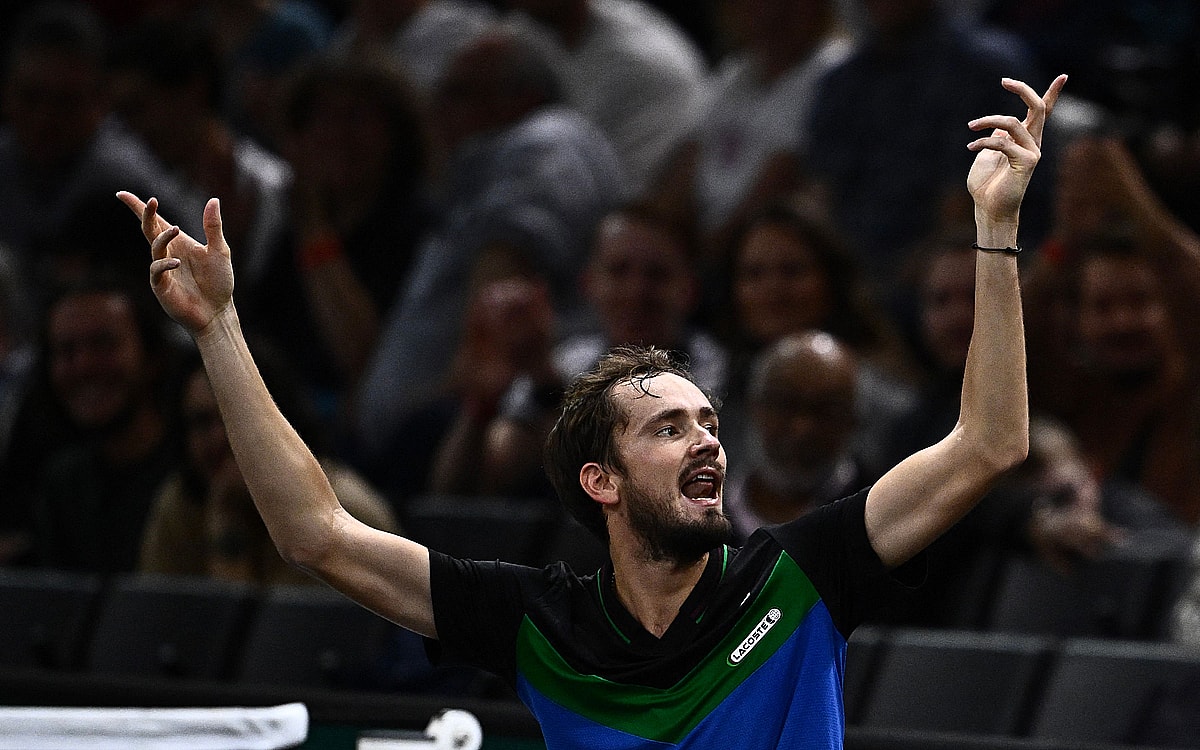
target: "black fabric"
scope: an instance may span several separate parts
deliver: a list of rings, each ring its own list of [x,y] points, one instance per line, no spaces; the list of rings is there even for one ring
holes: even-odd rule
[[[784,550],[807,573],[844,636],[848,635],[872,606],[867,600],[896,585],[896,578],[883,566],[867,540],[863,518],[866,490],[783,526],[756,533],[741,550],[713,550],[703,576],[663,639],[651,635],[620,605],[607,567],[593,575],[579,577],[561,563],[538,569],[498,562],[465,561],[430,551],[432,597],[439,642],[429,644],[430,657],[437,663],[475,665],[499,675],[512,685],[517,677],[513,642],[526,615],[575,670],[618,682],[664,688],[677,683],[721,640],[771,574]]]

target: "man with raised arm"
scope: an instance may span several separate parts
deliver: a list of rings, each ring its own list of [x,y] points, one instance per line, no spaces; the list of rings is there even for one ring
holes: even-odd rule
[[[579,577],[562,564],[539,569],[454,559],[357,522],[343,510],[314,458],[275,408],[247,350],[231,298],[233,280],[217,200],[210,201],[204,213],[205,246],[159,217],[157,204],[123,192],[121,199],[140,216],[151,250],[150,283],[166,311],[191,331],[203,356],[242,472],[281,554],[363,605],[437,642],[432,650],[441,660],[475,664],[505,676],[540,722],[548,748],[841,748],[844,729],[840,675],[847,638],[885,589],[909,572],[900,568],[969,510],[996,479],[1025,458],[1028,442],[1024,341],[1015,250],[1020,205],[1038,158],[1045,119],[1066,79],[1060,75],[1043,96],[1017,80],[1001,82],[1029,107],[1025,119],[994,114],[970,122],[971,129],[991,131],[967,146],[978,154],[967,180],[977,219],[977,310],[958,423],[946,438],[902,461],[871,487],[787,524],[758,531],[740,550],[724,544],[729,524],[721,510],[725,455],[718,437],[718,417],[709,400],[662,351],[628,348],[615,351],[570,387],[546,449],[546,466],[567,508],[608,543],[611,562],[593,575]]]

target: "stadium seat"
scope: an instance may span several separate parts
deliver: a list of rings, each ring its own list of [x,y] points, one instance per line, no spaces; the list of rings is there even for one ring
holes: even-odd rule
[[[1050,672],[1032,724],[1031,735],[1036,738],[1084,742],[1135,743],[1143,729],[1143,724],[1164,691],[1183,680],[1200,676],[1200,654],[1171,644],[1100,639],[1071,639],[1064,643]]]
[[[1072,637],[1151,639],[1161,620],[1171,560],[1159,556],[1118,553],[1087,561],[1079,561],[1069,573],[1059,573],[1038,560],[1014,554],[1005,562],[986,626],[988,630]]]
[[[100,579],[93,575],[42,570],[0,569],[0,658],[0,667],[31,667],[51,669],[70,669],[78,666],[84,635],[100,590]]]
[[[405,506],[402,522],[408,537],[436,550],[456,557],[481,560],[495,560],[532,565],[544,564],[563,515],[558,505],[539,498],[471,497],[427,495],[415,499]]]
[[[860,713],[859,724],[867,728],[1017,735],[1024,729],[1032,701],[1053,646],[1053,639],[1028,635],[910,629],[893,630],[883,643],[867,700]]]
[[[334,688],[366,688],[378,683],[380,670],[396,671],[397,665],[388,662],[401,644],[396,640],[412,635],[328,588],[304,585],[278,585],[267,588],[249,627],[235,674],[235,680],[245,683]],[[418,648],[413,671],[429,670],[428,662]]]
[[[254,596],[254,589],[250,585],[199,577],[129,574],[115,577],[108,592],[102,597],[86,657],[86,668],[95,673],[145,676],[214,679],[226,678]]]

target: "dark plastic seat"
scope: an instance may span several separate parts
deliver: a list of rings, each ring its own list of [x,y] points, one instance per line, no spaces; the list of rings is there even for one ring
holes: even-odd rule
[[[1005,562],[987,623],[988,630],[1022,633],[1035,633],[1067,637],[1149,639],[1160,625],[1172,559],[1154,555],[1136,554],[1112,554],[1095,560],[1080,561],[1067,573],[1059,573],[1038,560],[1015,554]]]
[[[482,560],[496,560],[531,565],[541,565],[546,562],[555,534],[564,515],[557,505],[540,498],[472,497],[428,495],[413,500],[405,508],[403,522],[406,534],[412,539],[440,552],[462,558]]]
[[[1082,742],[1137,743],[1145,721],[1161,696],[1176,684],[1200,678],[1200,653],[1170,644],[1100,639],[1070,639],[1062,645],[1058,659],[1050,673],[1031,728],[1031,735],[1036,738]],[[1200,701],[1195,710],[1200,714]]]
[[[1019,735],[1027,723],[1031,703],[1053,647],[1052,639],[1029,635],[909,629],[893,630],[882,645],[879,661],[859,723],[868,728]]]
[[[0,665],[7,667],[32,667],[50,669],[72,669],[79,664],[84,635],[100,591],[100,579],[93,575],[43,570],[0,569],[0,655]]]
[[[116,577],[101,603],[87,653],[86,668],[95,673],[143,676],[219,679],[227,677],[255,594],[251,585],[198,577],[132,574]]]
[[[265,592],[248,630],[235,677],[240,682],[315,687],[368,688],[384,680],[383,669],[393,673],[385,677],[397,682],[395,659],[405,646],[419,642],[418,638],[330,589],[319,586],[281,585],[271,587]],[[414,652],[413,671],[429,671],[428,663],[419,647]]]
[[[869,698],[869,691],[878,663],[887,631],[883,626],[863,625],[856,628],[848,642],[843,685],[844,702],[847,724],[858,723],[861,710]]]

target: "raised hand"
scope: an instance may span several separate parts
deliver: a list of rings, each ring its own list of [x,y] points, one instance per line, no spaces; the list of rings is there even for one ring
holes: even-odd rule
[[[1044,124],[1068,78],[1061,74],[1052,83],[1044,95],[1040,96],[1025,83],[1008,78],[1002,79],[1003,87],[1019,95],[1029,109],[1023,121],[1012,116],[990,115],[971,121],[968,126],[974,130],[993,129],[992,135],[972,141],[967,148],[979,152],[968,175],[968,188],[975,202],[977,217],[993,224],[1016,222],[1020,205],[1034,169],[1040,158]]]
[[[223,235],[219,201],[211,198],[204,209],[203,224],[207,244],[201,244],[159,215],[157,199],[151,198],[145,202],[133,194],[122,191],[116,195],[141,221],[142,229],[151,249],[150,281],[153,292],[166,312],[194,335],[201,333],[223,310],[231,309],[234,281],[229,248]]]

